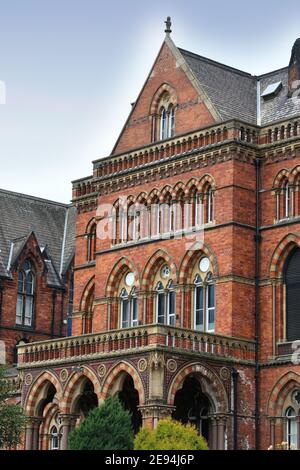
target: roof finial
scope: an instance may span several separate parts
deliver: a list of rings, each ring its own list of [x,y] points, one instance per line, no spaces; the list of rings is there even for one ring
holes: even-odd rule
[[[172,25],[171,18],[172,17],[168,16],[166,21],[165,22],[166,26],[165,33],[168,35],[172,32],[171,27]]]

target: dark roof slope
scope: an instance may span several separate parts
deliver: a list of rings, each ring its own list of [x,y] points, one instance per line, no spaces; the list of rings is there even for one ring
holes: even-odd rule
[[[239,119],[254,124],[258,124],[257,108],[258,82],[260,82],[260,96],[268,86],[281,81],[283,86],[277,95],[267,99],[260,98],[260,113],[262,125],[270,124],[278,120],[295,116],[300,114],[300,97],[295,100],[288,96],[288,67],[283,68],[260,76],[254,76],[242,71],[182,49],[178,49],[197,79],[199,84],[204,90],[224,121],[231,119]]]
[[[288,67],[263,75],[259,77],[261,85],[261,95],[267,87],[267,86],[281,81],[283,86],[282,87],[278,94],[270,99],[265,100],[261,97],[261,123],[263,125],[282,119],[291,117],[300,114],[300,96],[295,101],[292,97],[288,97]]]
[[[73,255],[75,242],[75,220],[76,208],[71,205],[58,203],[35,197],[4,190],[0,190],[0,276],[9,276],[10,261],[14,260],[26,242],[29,235],[33,232],[42,251],[47,246],[47,253],[53,265],[51,269],[51,277],[54,278],[54,272],[64,274]]]
[[[257,119],[257,91],[256,78],[252,75],[192,53],[183,49],[179,49],[185,60],[196,77],[200,85],[204,90],[219,113],[224,121],[230,119],[240,119],[256,125]]]

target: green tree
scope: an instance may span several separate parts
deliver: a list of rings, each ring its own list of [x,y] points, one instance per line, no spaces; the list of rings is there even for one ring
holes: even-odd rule
[[[25,427],[26,419],[20,406],[14,404],[10,404],[8,400],[12,395],[13,390],[11,384],[5,376],[5,368],[0,366],[0,448],[10,449],[19,444]]]
[[[74,450],[133,450],[133,431],[131,421],[131,416],[129,412],[125,410],[117,397],[108,397],[102,405],[92,410],[78,428],[73,431],[69,437],[69,449]]]
[[[134,442],[134,449],[137,450],[209,450],[205,439],[197,433],[196,428],[190,424],[184,425],[177,421],[175,421],[170,418],[166,418],[159,421],[156,429],[142,428],[136,436]]]

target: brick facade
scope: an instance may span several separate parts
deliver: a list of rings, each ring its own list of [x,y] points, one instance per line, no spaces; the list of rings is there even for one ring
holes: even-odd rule
[[[68,425],[61,424],[61,448],[66,448],[68,431],[85,416],[78,401],[91,386],[98,404],[110,394],[119,393],[139,397],[134,411],[145,425],[154,426],[161,417],[172,414],[184,420],[190,418],[196,404],[182,412],[178,399],[182,387],[198,388],[208,409],[195,418],[213,449],[266,449],[288,439],[286,411],[291,406],[298,410],[295,394],[300,387],[300,367],[293,359],[291,345],[286,335],[286,317],[284,273],[288,257],[300,244],[299,217],[300,119],[297,110],[276,120],[269,109],[270,103],[261,99],[262,115],[261,122],[250,117],[257,106],[249,106],[249,124],[241,118],[247,110],[237,108],[225,115],[215,96],[197,80],[198,69],[192,69],[188,62],[196,59],[175,46],[168,33],[161,50],[110,157],[93,162],[93,176],[73,182],[73,198],[78,210],[76,224],[75,287],[73,321],[73,338],[19,348],[19,367],[24,380],[23,401],[26,412],[33,419],[27,430],[27,448],[51,448],[51,439],[38,438],[40,423],[52,422],[55,413],[68,418]],[[169,207],[181,201],[195,217],[184,232],[177,226],[180,212],[173,212],[173,221],[167,237],[155,232],[155,224],[163,224],[170,216],[163,212],[158,222],[152,206],[158,202]],[[243,87],[249,86],[249,99],[256,96],[256,78],[198,56],[199,68],[215,66],[215,74],[233,74]],[[214,292],[215,325],[203,331],[195,326],[196,316],[197,275],[204,293],[206,328],[210,323],[209,292]],[[175,134],[159,141],[161,108],[164,104],[175,108]],[[170,292],[175,292],[174,320],[170,320],[173,307],[168,303],[166,324],[158,324],[158,287],[161,283],[165,302],[170,302]],[[129,323],[122,329],[125,316],[122,296],[125,291],[130,304]],[[288,69],[282,69],[283,92],[287,97]],[[290,186],[288,203],[282,185],[286,178]],[[123,202],[127,208],[126,223],[120,224]],[[200,200],[201,224],[196,225],[197,205]],[[201,272],[199,261],[208,260],[209,268]],[[129,231],[131,223],[140,234],[135,239]],[[38,405],[46,395],[48,405],[43,411]],[[140,220],[147,220],[147,233],[142,232]],[[97,235],[94,239],[90,228],[97,223]],[[88,254],[95,240],[96,246],[92,259]],[[127,273],[133,273],[131,284],[126,281]],[[269,76],[259,78],[267,87]],[[102,235],[113,227],[112,237]],[[165,266],[168,270],[167,281],[162,273]],[[130,207],[137,207],[131,216]]]

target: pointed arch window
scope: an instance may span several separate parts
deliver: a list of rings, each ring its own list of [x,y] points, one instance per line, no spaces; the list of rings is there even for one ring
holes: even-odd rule
[[[195,329],[200,331],[204,331],[204,290],[202,280],[200,276],[201,275],[197,275],[194,282],[195,286],[194,310],[194,327]]]
[[[26,259],[18,275],[18,291],[17,295],[16,318],[16,325],[22,325],[28,327],[32,327],[33,325],[34,301],[35,287],[35,278],[31,261]]]
[[[194,327],[196,330],[214,333],[215,329],[215,286],[212,275],[213,274],[209,273],[206,278],[205,282],[203,282],[201,276],[197,274],[194,281],[195,290],[194,293]]]
[[[122,289],[120,297],[121,307],[121,328],[125,328],[134,327],[138,326],[138,301],[137,296],[136,289],[134,286],[129,295],[125,288]]]
[[[52,426],[52,427],[50,431],[50,449],[53,450],[59,450],[59,435],[58,430],[56,426]]]
[[[286,340],[291,341],[300,340],[300,313],[299,309],[300,301],[300,249],[298,248],[293,250],[287,260],[284,273],[285,295],[286,302],[285,309],[286,317],[285,321],[286,327]]]
[[[167,114],[166,110],[163,106],[160,113],[160,140],[166,139],[168,136],[168,129]]]
[[[215,285],[213,281],[212,275],[213,274],[209,273],[206,280],[207,284],[206,295],[206,321],[207,331],[210,332],[214,332],[215,330]]]
[[[207,192],[207,223],[211,223],[213,220],[213,191],[211,187],[210,186]]]
[[[88,234],[87,239],[87,258],[89,262],[95,260],[96,248],[96,223],[93,223]]]
[[[290,214],[291,196],[291,192],[289,182],[286,180],[283,187],[284,193],[284,216],[285,218],[289,218]]]
[[[165,290],[161,281],[157,284],[156,291],[156,322],[160,324],[164,324],[171,325],[175,326],[176,322],[176,308],[175,304],[176,300],[176,294],[174,289],[174,285],[172,280],[170,280]]]
[[[175,111],[174,106],[171,106],[169,109],[169,133],[168,137],[170,137],[174,136],[175,132]]]
[[[195,225],[197,227],[201,226],[203,223],[203,195],[197,192],[195,194],[195,203],[194,208],[195,212],[193,220],[194,221],[193,225]]]
[[[164,105],[161,109],[160,114],[160,128],[159,126],[160,131],[159,134],[160,140],[163,140],[171,137],[174,136],[175,132],[175,109],[173,105],[170,105],[167,111]]]
[[[298,430],[296,414],[295,410],[293,407],[289,407],[286,411],[285,418],[286,416],[286,441],[288,446],[288,450],[297,450],[298,446]]]

